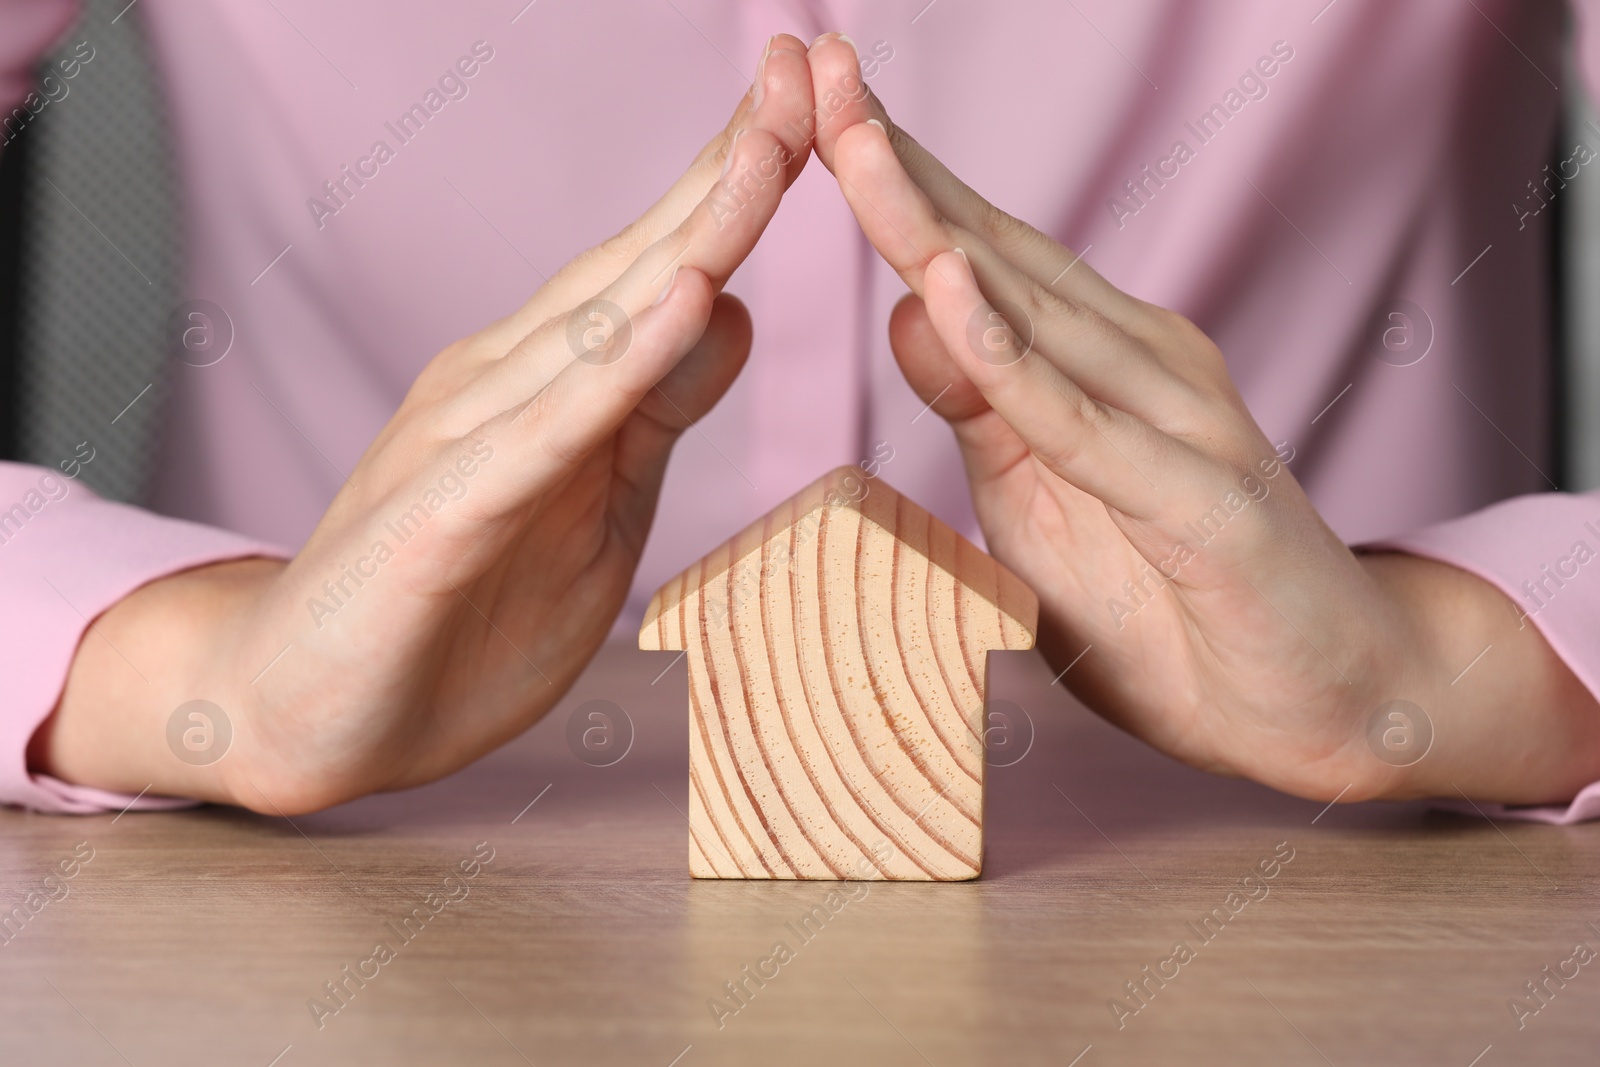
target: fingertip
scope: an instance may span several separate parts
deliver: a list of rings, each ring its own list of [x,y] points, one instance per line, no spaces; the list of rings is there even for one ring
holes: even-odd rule
[[[711,322],[717,294],[709,277],[702,270],[687,264],[679,264],[661,282],[662,287],[654,302],[631,317],[631,339],[629,351],[646,354],[643,364],[626,371],[629,378],[642,373],[653,382],[673,366],[698,343]]]
[[[814,57],[826,51],[832,51],[843,55],[839,49],[833,47],[836,43],[847,49],[850,62],[859,68],[859,58],[857,48],[853,39],[841,31],[829,31],[817,36],[808,49],[808,53]]]
[[[843,133],[874,114],[872,98],[861,71],[859,58],[853,41],[844,34],[823,34],[813,44],[808,53],[812,76],[818,151],[824,162],[831,165],[831,149]]]
[[[786,186],[799,176],[812,146],[813,83],[805,52],[798,39],[788,35],[777,35],[771,40],[758,73],[758,83],[750,120],[751,127],[765,130],[784,144],[789,156],[786,165]]]
[[[933,253],[950,245],[949,233],[924,191],[915,183],[879,129],[862,122],[845,131],[836,147],[831,167],[843,196],[870,242],[914,290],[920,290],[922,276]]]
[[[692,309],[696,304],[703,306],[705,313],[709,314],[711,303],[715,296],[715,289],[707,275],[693,266],[679,264],[673,268],[661,291],[651,307],[658,308],[666,306],[681,310],[687,307]]]
[[[788,113],[809,105],[813,95],[813,80],[805,51],[783,46],[783,38],[787,35],[777,35],[771,39],[758,66],[758,87],[761,91],[760,102],[753,110],[760,113],[768,100],[773,100],[777,109],[787,119]]]
[[[967,303],[981,303],[983,299],[969,260],[963,248],[957,247],[933,257],[929,262],[925,278],[925,292],[930,303],[941,303],[947,300],[954,299]]]
[[[773,36],[769,43],[769,50],[778,50],[790,52],[805,56],[809,50],[809,46],[794,34],[780,33]]]
[[[872,120],[853,124],[837,132],[832,153],[832,162],[835,173],[841,175],[879,164],[888,164],[892,159],[898,164],[882,124]]]
[[[975,368],[981,363],[1000,366],[1012,357],[996,355],[1014,347],[1009,333],[1004,331],[1004,320],[998,318],[982,292],[965,251],[958,247],[932,257],[924,276],[924,294],[929,317],[945,346],[958,366]]]
[[[650,332],[660,332],[685,337],[688,344],[703,330],[711,315],[716,295],[715,288],[706,274],[694,267],[680,264],[672,268],[655,300],[634,318],[638,328]]]

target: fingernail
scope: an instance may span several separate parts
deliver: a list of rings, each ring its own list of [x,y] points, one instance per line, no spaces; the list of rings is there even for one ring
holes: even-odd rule
[[[812,43],[808,52],[827,40],[836,39],[846,43],[856,55],[859,61],[859,52],[853,39],[841,32],[831,32],[819,35]]]
[[[736,131],[730,143],[724,163],[719,176],[719,180],[726,177],[733,165],[737,148],[738,141],[745,131],[744,128]]]
[[[770,55],[776,34],[768,39],[756,72],[754,90],[752,101],[752,110],[759,109],[764,98],[765,87],[764,80],[765,65]]]
[[[972,270],[969,257],[962,247],[954,247],[952,251],[961,256],[969,274],[971,274]]]
[[[866,120],[868,124],[874,125],[884,132],[885,136],[888,137],[888,132],[886,127],[883,122],[875,118]]]
[[[665,302],[674,287],[681,265],[674,267],[672,273],[666,285],[651,305],[653,307],[658,306]]]

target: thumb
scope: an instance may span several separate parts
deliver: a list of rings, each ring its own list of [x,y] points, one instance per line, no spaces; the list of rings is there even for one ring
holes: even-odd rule
[[[726,392],[744,365],[751,350],[753,333],[750,314],[741,300],[723,292],[715,298],[703,336],[639,404],[638,413],[663,427],[674,437],[710,411]]]
[[[892,350],[904,376],[913,390],[934,412],[959,429],[959,424],[991,410],[987,400],[958,366],[945,347],[935,329],[922,299],[914,294],[907,294],[894,307],[889,320],[889,337]]]
[[[617,434],[613,463],[615,478],[628,490],[613,501],[615,518],[639,551],[651,523],[673,443],[695,422],[707,414],[724,395],[744,365],[751,349],[752,327],[749,312],[737,298],[725,293],[717,295],[703,336],[676,366],[643,398]]]
[[[1029,454],[1029,447],[1001,417],[953,359],[935,329],[922,298],[909,293],[899,301],[891,313],[889,328],[891,348],[906,380],[916,394],[953,428],[975,495],[1014,467]]]

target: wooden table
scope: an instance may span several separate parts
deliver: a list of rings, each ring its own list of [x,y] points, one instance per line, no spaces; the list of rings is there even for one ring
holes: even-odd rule
[[[75,849],[93,856],[0,949],[0,1064],[640,1064],[1081,1064],[1422,1064],[1454,1067],[1600,1062],[1600,958],[1583,967],[1519,1028],[1507,1002],[1571,956],[1577,941],[1600,949],[1600,828],[1514,824],[1396,804],[1329,808],[1179,768],[1081,710],[1030,653],[994,657],[992,696],[1026,708],[1037,736],[1021,762],[990,770],[987,867],[981,881],[958,884],[696,882],[686,878],[686,681],[681,661],[618,647],[607,649],[559,709],[518,742],[445,782],[289,821],[220,809],[75,818],[0,812],[0,906],[20,904]],[[627,710],[636,738],[622,761],[601,768],[579,761],[566,743],[570,710],[598,698]],[[1293,860],[1231,902],[1244,877],[1292,848]],[[457,866],[477,851],[494,857],[470,879]],[[1126,990],[1132,980],[1150,990],[1142,1007]],[[345,981],[344,1004],[326,994],[332,980]]]

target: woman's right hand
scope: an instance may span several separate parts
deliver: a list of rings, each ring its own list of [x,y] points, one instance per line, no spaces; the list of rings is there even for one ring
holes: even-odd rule
[[[652,519],[670,447],[728,388],[749,352],[751,328],[747,312],[721,288],[756,242],[810,153],[812,82],[804,43],[782,34],[770,42],[751,92],[677,183],[631,227],[574,260],[515,313],[446,349],[422,372],[397,413],[369,447],[304,548],[287,564],[257,560],[204,567],[152,583],[112,607],[96,626],[110,640],[83,642],[60,704],[30,746],[30,768],[81,785],[210,799],[279,815],[315,810],[371,792],[415,786],[450,773],[521,733],[557,703],[603,641],[626,596]],[[167,723],[175,708],[195,698],[213,701],[229,719],[234,737],[225,758],[203,767],[180,759],[167,747]]]

